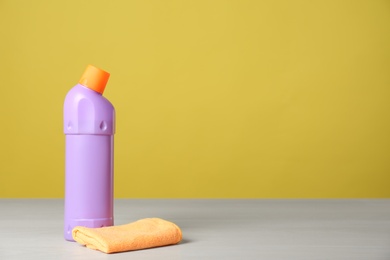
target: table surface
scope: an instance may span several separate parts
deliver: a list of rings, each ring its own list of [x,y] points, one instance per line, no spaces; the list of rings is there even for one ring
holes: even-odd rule
[[[143,218],[158,217],[172,221],[181,227],[183,234],[183,241],[176,245],[150,249],[112,254],[105,254],[82,246],[74,242],[65,241],[62,236],[63,214],[63,200],[57,199],[0,199],[0,206],[0,259],[241,259],[277,259],[333,259],[365,259],[369,260],[390,259],[390,199],[376,200],[265,200],[261,199],[243,200],[154,199],[123,199],[115,200],[115,225],[124,224]]]

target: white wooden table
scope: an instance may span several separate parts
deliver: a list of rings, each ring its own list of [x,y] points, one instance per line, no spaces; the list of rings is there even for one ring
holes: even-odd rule
[[[173,200],[159,199],[155,200],[123,199],[115,201],[115,224],[122,224],[149,217],[159,217],[175,222],[183,229],[183,241],[178,245],[109,255],[86,248],[74,242],[67,242],[62,238],[63,212],[63,199],[31,199],[27,200],[11,199],[0,199],[0,259],[145,259],[210,259],[214,260],[219,259],[265,259],[269,260],[288,259],[330,259],[334,260],[359,259],[375,260],[380,259],[390,259],[390,200],[227,200],[197,200],[179,199]]]

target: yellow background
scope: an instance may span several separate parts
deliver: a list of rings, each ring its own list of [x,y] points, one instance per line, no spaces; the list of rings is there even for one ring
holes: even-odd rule
[[[384,1],[173,1],[41,1],[1,1],[0,5],[0,81],[1,87],[0,116],[0,197],[64,197],[64,136],[62,132],[62,105],[67,91],[76,84],[87,64],[93,64],[110,72],[111,76],[105,95],[117,109],[117,133],[115,137],[115,197],[169,198],[313,198],[390,197],[390,1]]]

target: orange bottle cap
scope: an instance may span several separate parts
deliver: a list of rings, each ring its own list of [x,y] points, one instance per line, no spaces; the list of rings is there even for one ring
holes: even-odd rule
[[[88,65],[81,78],[78,83],[89,88],[101,94],[103,94],[106,85],[110,75],[109,73],[105,71],[91,65]]]

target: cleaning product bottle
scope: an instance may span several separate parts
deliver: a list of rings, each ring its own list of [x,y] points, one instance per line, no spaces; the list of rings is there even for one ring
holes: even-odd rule
[[[110,74],[89,64],[78,84],[69,91],[64,101],[64,132],[66,136],[65,173],[65,197],[64,236],[66,240],[73,241],[72,230],[75,226],[96,227],[113,226],[113,138],[115,130],[115,111],[113,105],[102,95]]]

